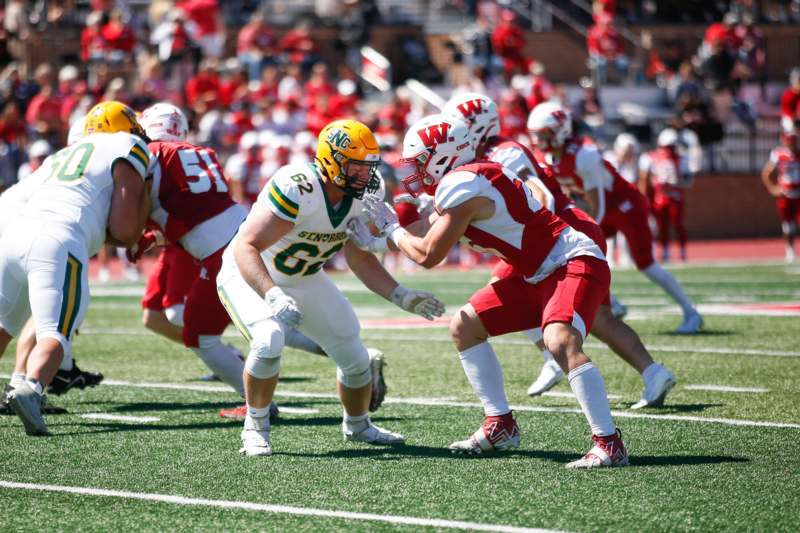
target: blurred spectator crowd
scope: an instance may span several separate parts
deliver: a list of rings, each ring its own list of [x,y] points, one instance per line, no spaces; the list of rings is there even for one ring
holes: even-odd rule
[[[319,131],[327,122],[343,116],[359,118],[375,130],[384,146],[387,161],[396,160],[398,144],[409,122],[432,109],[402,86],[381,94],[359,76],[366,65],[361,51],[383,15],[370,0],[317,0],[315,20],[336,21],[341,62],[329,63],[313,19],[302,19],[289,28],[273,26],[263,10],[248,11],[244,25],[233,25],[225,14],[246,3],[211,0],[155,0],[138,9],[123,0],[91,0],[78,3],[73,0],[29,2],[5,1],[0,56],[0,191],[31,170],[50,152],[64,145],[69,127],[99,100],[115,99],[140,110],[158,101],[169,101],[184,108],[190,121],[192,140],[218,150],[239,201],[249,202],[275,169],[288,162],[310,161]],[[549,82],[545,66],[526,50],[525,20],[499,3],[457,1],[447,2],[475,16],[450,38],[454,59],[467,75],[448,78],[447,90],[483,92],[498,101],[503,134],[527,142],[526,120],[529,112],[542,101],[557,100],[572,108],[579,123],[609,147],[614,139],[606,134],[604,112],[598,89],[614,70],[619,80],[635,84],[650,79],[665,89],[673,109],[668,125],[692,130],[704,145],[718,141],[730,113],[752,128],[755,123],[754,113],[736,97],[742,82],[765,82],[764,40],[753,21],[764,18],[744,2],[725,2],[725,11],[706,9],[694,14],[701,20],[722,16],[709,25],[699,50],[687,51],[682,42],[655,43],[645,32],[641,37],[646,56],[639,63],[641,76],[631,75],[631,46],[618,24],[647,20],[647,3],[595,0],[586,39],[591,75],[580,80],[579,98],[568,98],[569,86]],[[43,61],[31,68],[29,38],[49,26],[80,28],[80,52],[73,58]],[[800,72],[783,98],[783,114],[796,116],[800,110]]]

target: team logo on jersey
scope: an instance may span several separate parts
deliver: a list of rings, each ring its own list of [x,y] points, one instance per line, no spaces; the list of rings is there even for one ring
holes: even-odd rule
[[[454,140],[449,135],[449,124],[445,122],[440,124],[431,125],[417,131],[417,133],[425,146],[429,148],[434,148],[439,144]]]
[[[333,128],[328,132],[327,142],[332,145],[342,150],[348,149],[351,145],[352,141],[346,132],[342,130],[337,128]]]
[[[457,108],[465,118],[472,120],[475,116],[483,113],[483,102],[479,99],[474,99],[463,103],[457,106]]]

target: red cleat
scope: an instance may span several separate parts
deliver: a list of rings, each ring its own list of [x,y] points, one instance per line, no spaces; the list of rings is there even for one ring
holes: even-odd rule
[[[592,438],[595,444],[591,450],[580,459],[567,464],[566,467],[572,469],[586,469],[602,467],[629,466],[629,457],[627,451],[621,438],[621,433],[618,429],[614,435],[601,437],[593,435]]]
[[[520,433],[518,425],[511,412],[501,416],[487,416],[481,427],[477,430],[466,440],[453,442],[448,448],[454,453],[471,454],[479,454],[495,450],[502,451],[518,447],[520,443]]]
[[[221,409],[219,412],[219,416],[226,419],[241,421],[245,420],[247,413],[247,406],[245,404],[238,407],[226,409]],[[269,414],[270,420],[275,420],[279,415],[279,408],[273,401],[270,405],[270,409]]]

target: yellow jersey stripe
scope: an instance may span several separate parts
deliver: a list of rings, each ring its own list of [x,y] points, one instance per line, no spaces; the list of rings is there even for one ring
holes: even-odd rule
[[[285,214],[293,218],[294,218],[298,215],[299,211],[296,205],[292,206],[278,190],[273,184],[270,188],[269,195],[270,200]]]

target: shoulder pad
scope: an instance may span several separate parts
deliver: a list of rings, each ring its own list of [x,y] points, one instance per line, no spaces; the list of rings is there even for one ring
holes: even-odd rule
[[[301,214],[307,214],[316,210],[321,191],[317,190],[322,186],[311,168],[303,165],[288,165],[283,167],[271,178],[261,194],[265,199],[267,204],[274,214],[283,219],[295,222]]]

